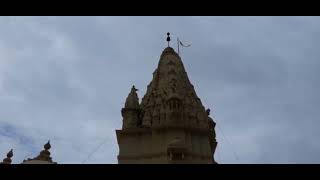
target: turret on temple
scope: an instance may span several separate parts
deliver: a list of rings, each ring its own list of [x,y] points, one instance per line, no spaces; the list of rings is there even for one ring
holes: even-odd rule
[[[131,91],[128,96],[125,103],[125,107],[124,108],[123,107],[121,112],[123,117],[123,129],[138,127],[141,123],[140,121],[139,123],[140,108],[139,101],[137,93],[136,92],[137,90],[134,85],[131,89]]]
[[[51,148],[50,142],[48,141],[44,146],[44,150],[41,151],[39,155],[34,158],[30,158],[26,160],[23,160],[22,164],[57,164],[56,162],[52,161],[52,159],[50,155],[49,149]]]

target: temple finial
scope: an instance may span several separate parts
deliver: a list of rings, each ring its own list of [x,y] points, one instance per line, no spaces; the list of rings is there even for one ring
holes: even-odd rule
[[[135,92],[139,90],[137,89],[136,89],[134,85],[133,85],[131,89],[131,91]]]
[[[209,107],[206,111],[206,112],[209,117],[210,113],[211,109],[210,111]]]
[[[12,158],[13,156],[13,149],[11,149],[7,154],[7,158]]]
[[[169,47],[169,43],[171,39],[170,38],[170,33],[168,32],[167,34],[168,38],[167,36],[168,47]]]
[[[44,146],[45,151],[46,150],[49,150],[51,148],[50,141],[50,139]]]

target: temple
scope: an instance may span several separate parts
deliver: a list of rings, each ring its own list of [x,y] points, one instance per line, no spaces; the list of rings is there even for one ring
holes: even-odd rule
[[[215,122],[209,117],[210,113],[210,109],[205,109],[202,103],[189,79],[180,56],[169,45],[170,37],[168,32],[168,46],[162,52],[158,65],[153,74],[152,80],[147,87],[147,90],[140,104],[138,99],[137,89],[133,86],[121,111],[123,119],[122,129],[116,131],[117,139],[119,147],[118,163],[121,164],[133,163],[162,164],[174,163],[189,164],[197,163],[202,164],[216,164],[214,155],[217,144],[215,136]]]

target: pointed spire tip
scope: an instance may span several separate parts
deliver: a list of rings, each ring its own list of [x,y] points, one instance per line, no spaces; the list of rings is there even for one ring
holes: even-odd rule
[[[44,149],[47,150],[49,150],[51,148],[50,141],[49,139],[48,142],[44,145]]]
[[[13,157],[13,149],[11,149],[7,154],[8,159],[9,158]]]

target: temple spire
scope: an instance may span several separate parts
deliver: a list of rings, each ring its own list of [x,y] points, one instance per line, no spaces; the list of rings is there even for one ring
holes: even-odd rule
[[[135,128],[140,124],[139,119],[140,108],[139,99],[137,93],[135,92],[139,90],[134,87],[134,84],[131,89],[131,91],[126,99],[125,105],[122,109],[121,111],[123,119],[123,127],[124,129],[131,128]]]
[[[7,154],[7,156],[4,160],[3,158],[3,162],[0,163],[1,164],[11,164],[12,160],[11,159],[13,156],[13,149],[11,149]]]
[[[122,130],[116,130],[119,147],[118,163],[127,163],[199,163],[216,163],[213,156],[217,145],[214,128],[215,124],[209,116],[211,110],[206,110],[197,94],[193,85],[189,79],[181,58],[170,45],[170,34],[168,31],[167,36],[168,47],[165,47],[161,54],[157,68],[152,72],[153,76],[140,103],[139,104],[134,85],[126,101],[126,105],[121,111],[123,119]],[[185,47],[179,40],[179,45]]]

